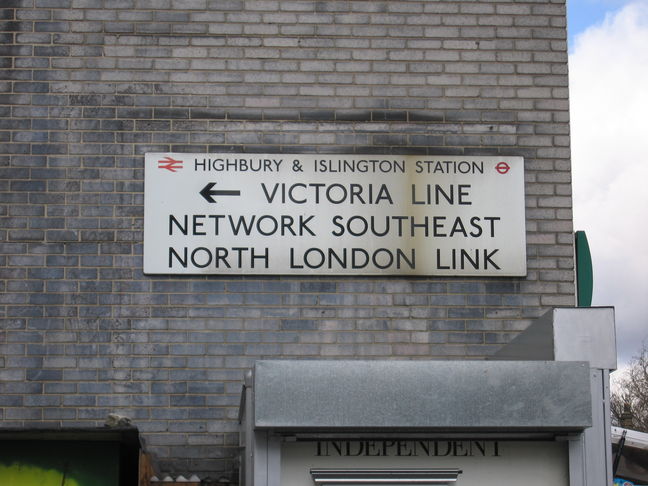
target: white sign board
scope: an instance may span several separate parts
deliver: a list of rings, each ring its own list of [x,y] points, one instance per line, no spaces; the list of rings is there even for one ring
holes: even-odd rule
[[[341,469],[347,472],[348,477],[362,478],[362,472],[392,470],[395,476],[404,469],[439,471],[454,469],[459,472],[456,484],[463,486],[569,486],[568,446],[566,442],[546,441],[443,440],[425,440],[372,439],[366,440],[335,440],[284,442],[281,448],[280,478],[275,483],[284,486],[300,486],[313,484],[312,471],[316,469],[332,470]],[[388,481],[359,481],[338,484],[396,484]],[[422,484],[422,480],[416,481],[411,480],[401,484]]]
[[[526,275],[526,257],[523,159],[519,157],[500,157],[286,154],[209,154],[147,153],[145,161],[144,272],[150,274],[240,274],[521,276]]]

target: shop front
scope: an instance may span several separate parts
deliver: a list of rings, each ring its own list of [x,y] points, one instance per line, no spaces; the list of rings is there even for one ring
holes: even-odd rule
[[[463,486],[508,485],[607,485],[611,479],[611,458],[607,374],[614,366],[614,325],[612,309],[556,309],[537,322],[493,360],[481,361],[325,360],[299,361],[285,360],[259,361],[247,376],[241,405],[242,485],[255,486],[459,484]],[[541,351],[523,361],[514,357],[528,345],[531,339]]]

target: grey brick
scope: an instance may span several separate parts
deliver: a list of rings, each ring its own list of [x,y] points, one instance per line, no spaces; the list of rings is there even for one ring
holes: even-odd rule
[[[21,396],[12,395],[10,396],[4,396],[0,397],[0,405],[4,407],[22,407],[23,405],[23,397]]]
[[[26,379],[29,381],[62,381],[63,377],[63,372],[59,370],[35,369],[28,369],[26,373]]]

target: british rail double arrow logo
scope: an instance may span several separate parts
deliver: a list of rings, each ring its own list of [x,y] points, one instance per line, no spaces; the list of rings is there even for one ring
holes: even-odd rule
[[[176,160],[168,156],[163,159],[158,161],[158,168],[168,170],[172,172],[176,172],[183,168],[183,160]]]

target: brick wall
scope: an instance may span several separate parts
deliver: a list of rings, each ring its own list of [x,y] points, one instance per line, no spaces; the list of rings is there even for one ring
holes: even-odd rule
[[[243,373],[257,358],[479,358],[489,355],[549,307],[574,304],[565,9],[564,1],[362,1],[126,0],[1,0],[0,11],[0,414],[2,428],[96,426],[112,411],[132,417],[164,472],[233,475],[236,467],[238,393]],[[143,164],[145,152],[201,152],[520,155],[526,159],[527,278],[493,278],[155,277],[142,274]]]

